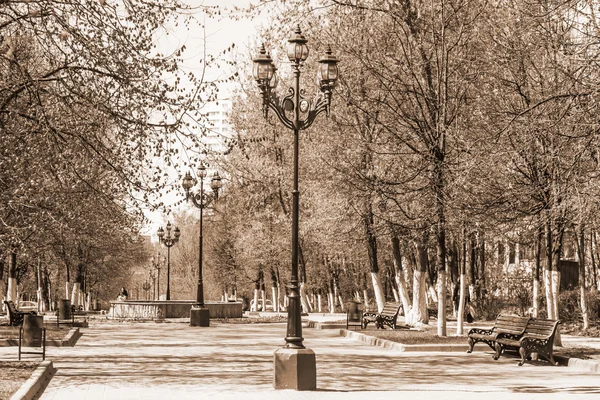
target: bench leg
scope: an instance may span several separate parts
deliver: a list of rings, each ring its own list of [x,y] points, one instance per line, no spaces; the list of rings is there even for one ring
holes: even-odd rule
[[[471,338],[469,336],[468,340],[468,344],[469,348],[468,347],[467,353],[472,353],[475,343],[475,341]]]
[[[521,354],[521,359],[518,364],[520,366],[522,366],[525,362],[527,359],[529,355],[528,353],[530,353],[524,347],[520,347],[519,350],[520,356]]]
[[[503,348],[499,343],[495,343],[494,348],[495,346],[495,353],[493,357],[494,360],[498,360],[502,353],[504,349]]]

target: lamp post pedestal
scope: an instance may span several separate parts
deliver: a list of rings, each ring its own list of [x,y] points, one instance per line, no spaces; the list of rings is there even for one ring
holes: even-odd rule
[[[305,348],[280,348],[274,352],[274,388],[277,390],[285,389],[300,390],[316,390],[317,386],[316,361],[316,356],[313,350]]]
[[[200,308],[192,307],[190,311],[190,326],[208,327],[210,322],[209,308]]]

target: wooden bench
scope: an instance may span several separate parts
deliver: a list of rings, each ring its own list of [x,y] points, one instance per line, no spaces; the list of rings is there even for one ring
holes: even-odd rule
[[[494,325],[491,329],[473,328],[468,331],[468,343],[469,347],[466,353],[471,353],[475,344],[479,342],[483,342],[489,346],[494,350],[496,350],[496,339],[501,333],[504,337],[518,340],[524,333],[530,318],[529,316],[524,317],[513,315],[499,315],[496,320]]]
[[[391,302],[387,302],[384,306],[383,310],[379,313],[375,312],[367,312],[363,313],[362,320],[362,326],[365,330],[369,322],[375,322],[377,329],[384,329],[384,325],[387,325],[394,329],[397,327],[396,320],[402,307],[401,303]]]
[[[530,358],[531,353],[536,353],[545,359],[553,365],[557,365],[553,356],[553,348],[554,338],[559,324],[558,320],[531,318],[528,322],[525,331],[522,336],[518,337],[503,334],[499,334],[496,339],[495,344],[496,353],[493,358],[497,360],[505,349],[518,350],[521,356],[521,359],[518,365],[522,366],[526,360]]]
[[[23,312],[18,310],[12,300],[4,301],[6,306],[9,317],[9,324],[12,326],[18,326],[22,325],[24,316],[28,314],[37,315],[34,311],[30,312]]]

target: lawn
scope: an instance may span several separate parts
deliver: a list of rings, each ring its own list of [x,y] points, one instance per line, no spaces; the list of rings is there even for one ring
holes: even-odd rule
[[[4,361],[0,363],[0,399],[9,399],[22,385],[27,379],[29,379],[33,372],[38,366],[40,362],[9,361]]]

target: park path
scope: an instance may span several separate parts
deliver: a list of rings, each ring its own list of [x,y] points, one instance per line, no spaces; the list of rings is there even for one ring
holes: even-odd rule
[[[75,347],[49,348],[47,356],[58,370],[40,400],[145,399],[330,399],[385,399],[409,396],[419,399],[530,399],[600,398],[599,376],[572,371],[568,368],[541,364],[518,367],[516,359],[504,357],[494,362],[489,352],[467,353],[402,353],[367,345],[339,336],[337,330],[304,329],[305,344],[317,353],[318,392],[275,391],[272,387],[272,353],[282,345],[286,329],[285,324],[237,324],[212,322],[209,328],[190,327],[187,323],[140,323],[104,321],[92,321]]]

